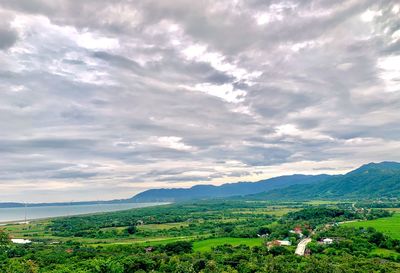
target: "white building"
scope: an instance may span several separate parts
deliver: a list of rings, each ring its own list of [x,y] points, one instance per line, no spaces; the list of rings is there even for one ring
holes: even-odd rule
[[[290,246],[291,244],[291,242],[287,240],[278,240],[279,244],[282,246]]]
[[[16,244],[27,244],[32,242],[32,241],[25,239],[11,239],[12,242]]]
[[[325,244],[332,244],[333,243],[333,239],[329,238],[326,238],[321,241]]]

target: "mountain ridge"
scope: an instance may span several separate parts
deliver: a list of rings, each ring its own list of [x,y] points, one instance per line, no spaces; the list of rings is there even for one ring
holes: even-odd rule
[[[151,189],[138,194],[131,198],[136,202],[161,202],[159,201],[168,202],[174,202],[194,199],[219,198],[223,197],[240,196],[263,192],[288,186],[298,184],[310,184],[322,181],[332,176],[324,174],[312,175],[295,174],[293,175],[280,176],[255,182],[247,182],[227,183],[219,186],[209,185],[195,185],[190,188]]]
[[[379,163],[372,163],[365,164],[343,175],[329,175],[325,174],[313,175],[306,175],[300,174],[280,176],[254,182],[240,182],[223,184],[219,186],[209,185],[195,185],[190,188],[174,188],[152,189],[139,193],[132,197],[127,199],[118,199],[107,201],[92,201],[70,202],[48,203],[28,203],[8,202],[0,203],[0,208],[24,207],[25,205],[29,207],[50,206],[79,205],[108,204],[150,202],[175,202],[199,199],[241,197],[258,200],[271,199],[286,199],[290,200],[309,199],[327,199],[393,197],[400,198],[400,163],[391,161],[384,161]]]
[[[285,199],[289,200],[310,199],[321,199],[319,198],[330,199],[357,198],[400,197],[400,163],[384,161],[379,163],[369,163],[362,166],[343,175],[329,178],[321,183],[317,183],[310,185],[294,185],[278,190],[274,190],[262,193],[246,196],[251,199]]]

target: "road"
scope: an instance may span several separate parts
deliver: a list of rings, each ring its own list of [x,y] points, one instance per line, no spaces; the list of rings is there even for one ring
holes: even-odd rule
[[[306,248],[307,244],[311,242],[313,240],[310,238],[304,238],[306,239],[302,239],[297,246],[296,251],[295,249],[295,254],[302,256],[303,256]]]

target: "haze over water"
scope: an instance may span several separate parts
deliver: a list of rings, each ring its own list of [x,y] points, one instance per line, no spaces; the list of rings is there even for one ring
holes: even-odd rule
[[[26,213],[26,219],[31,220],[44,218],[65,216],[85,214],[103,212],[107,212],[152,206],[163,204],[164,203],[126,203],[124,204],[104,204],[82,205],[74,205],[54,206],[32,207],[28,207],[25,209],[24,207],[12,208],[0,208],[0,223],[16,221],[23,221],[25,218],[25,211]]]

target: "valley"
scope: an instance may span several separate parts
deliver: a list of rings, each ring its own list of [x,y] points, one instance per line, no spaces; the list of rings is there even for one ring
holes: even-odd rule
[[[281,188],[268,186],[264,192],[223,197],[198,198],[166,204],[138,207],[131,209],[82,215],[66,216],[4,225],[0,227],[0,272],[26,272],[55,273],[82,272],[105,273],[158,272],[193,272],[206,273],[229,272],[233,273],[284,272],[325,272],[329,273],[344,272],[400,272],[400,200],[396,196],[399,186],[400,164],[384,162],[376,164],[368,164],[340,176],[329,177],[316,181],[314,176],[301,176],[301,184],[298,176],[285,177]],[[230,187],[241,189],[243,182],[229,184]],[[174,190],[164,189],[162,193],[175,194]],[[255,182],[260,191],[265,182]],[[377,189],[382,193],[378,199],[374,193]],[[310,184],[302,184],[311,179]],[[281,176],[277,181],[283,181]]]
[[[75,216],[33,221],[28,224],[10,224],[2,227],[2,233],[14,238],[32,241],[28,244],[2,244],[1,249],[8,249],[7,256],[0,263],[0,269],[7,270],[17,265],[41,269],[37,272],[73,272],[78,266],[84,272],[193,272],[247,272],[240,266],[246,263],[246,268],[258,267],[257,272],[291,272],[275,266],[277,262],[297,270],[319,266],[329,262],[344,268],[360,265],[359,273],[374,270],[378,272],[396,272],[400,267],[400,248],[397,223],[400,216],[396,208],[364,209],[358,202],[330,201],[320,200],[301,202],[234,200],[216,199],[193,202],[189,202],[81,216]],[[296,250],[297,245],[305,241],[300,255]],[[128,259],[130,267],[136,267],[133,271],[124,267]],[[384,264],[376,264],[376,259],[386,259]],[[98,270],[93,269],[93,263],[98,264]],[[194,264],[204,261],[195,268]],[[326,243],[326,237],[333,242]],[[240,256],[240,261],[232,262]],[[175,271],[183,266],[183,271]],[[46,255],[46,262],[41,258]],[[398,203],[390,201],[394,206]]]

